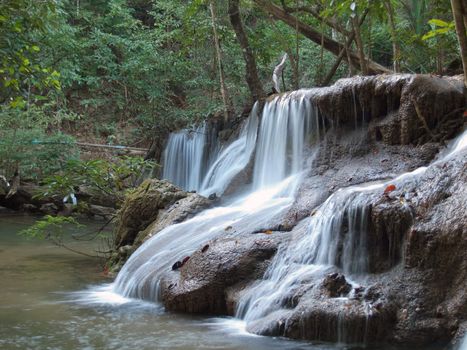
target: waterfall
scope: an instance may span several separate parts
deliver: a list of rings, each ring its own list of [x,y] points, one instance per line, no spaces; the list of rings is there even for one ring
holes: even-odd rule
[[[381,192],[390,184],[395,184],[398,189],[410,181],[417,181],[428,167],[421,167],[411,172],[405,173],[390,181],[354,186],[338,190],[327,199],[312,215],[309,221],[307,230],[293,238],[287,245],[282,246],[274,257],[262,280],[256,283],[248,290],[244,294],[239,303],[236,316],[249,322],[258,320],[272,313],[284,308],[291,294],[305,284],[313,283],[317,278],[321,278],[334,267],[340,268],[347,274],[355,277],[368,271],[368,254],[365,241],[368,218],[368,197],[376,190]],[[433,162],[432,166],[441,161],[446,160],[467,147],[467,130],[460,137],[453,142],[437,161]]]
[[[240,301],[236,316],[252,322],[284,307],[290,295],[290,291],[297,290],[302,284],[322,276],[328,271],[330,266],[340,266],[345,272],[359,274],[367,271],[368,260],[365,248],[365,233],[368,213],[365,204],[366,197],[363,192],[376,188],[372,185],[367,187],[355,187],[338,191],[326,200],[313,214],[308,225],[308,229],[285,246],[281,247],[266,272],[263,279],[247,291]],[[344,227],[348,230],[342,239],[342,234]]]
[[[467,350],[467,332],[464,336],[464,338],[462,339],[460,344],[459,345],[458,350]]]
[[[233,178],[247,166],[251,159],[256,144],[258,124],[258,103],[255,103],[249,117],[242,127],[239,138],[220,152],[218,157],[208,171],[205,177],[200,190],[200,194],[207,196],[214,194],[218,196],[222,195]]]
[[[193,129],[186,129],[175,133],[171,133],[169,137],[168,142],[163,155],[163,178],[188,191],[200,189],[202,179],[206,144],[206,124],[204,123],[200,126]]]
[[[319,131],[318,113],[316,107],[312,105],[309,97],[305,91],[297,91],[287,95],[277,97],[271,102],[267,103],[264,107],[263,117],[261,121],[261,125],[257,147],[257,154],[254,169],[253,188],[258,189],[273,184],[290,175],[298,173],[302,168],[302,162],[305,138],[306,135],[310,135],[313,129],[317,134]]]
[[[163,178],[186,190],[195,190],[201,194],[207,196],[214,194],[221,196],[234,177],[243,170],[249,163],[255,150],[256,154],[254,165],[253,189],[260,189],[276,183],[293,174],[297,174],[302,168],[303,153],[306,136],[314,135],[319,139],[319,122],[317,109],[311,102],[306,90],[301,90],[277,97],[272,101],[266,102],[261,117],[261,123],[257,144],[258,116],[259,106],[256,102],[249,117],[242,126],[238,139],[220,151],[214,161],[206,162],[207,155],[206,146],[206,124],[194,129],[187,129],[171,134],[164,152],[164,159]],[[213,148],[221,148],[218,144]]]
[[[303,148],[307,137],[316,138],[318,134],[316,109],[312,107],[305,93],[297,92],[288,95],[284,95],[266,103],[262,113],[253,174],[254,183],[253,190],[248,194],[237,198],[228,205],[207,210],[184,222],[170,226],[159,232],[141,246],[130,258],[120,272],[111,288],[116,292],[124,296],[157,301],[160,297],[160,282],[163,275],[168,272],[175,261],[182,259],[203,246],[207,241],[226,234],[227,227],[236,234],[250,233],[268,226],[273,220],[283,215],[293,202],[295,190],[303,164]],[[204,179],[202,191],[206,193],[213,192],[222,193],[234,176],[248,164],[254,151],[258,126],[257,105],[243,127],[238,139],[221,152]],[[177,169],[181,169],[180,183],[199,183],[200,168],[193,163],[203,158],[195,152],[202,152],[202,138],[184,133],[170,137],[166,155],[167,174],[177,179]],[[196,174],[192,176],[187,172],[189,159]],[[181,163],[168,164],[178,160],[183,155]],[[180,154],[173,153],[178,149]]]

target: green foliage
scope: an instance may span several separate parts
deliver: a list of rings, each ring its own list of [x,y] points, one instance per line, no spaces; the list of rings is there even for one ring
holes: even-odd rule
[[[454,34],[455,32],[455,26],[454,21],[448,22],[438,19],[431,19],[431,20],[427,22],[434,28],[428,32],[424,35],[422,36],[422,40],[426,40],[443,35]]]
[[[65,164],[60,172],[44,179],[41,191],[38,195],[40,197],[47,197],[53,195],[57,195],[64,197],[77,192],[77,189],[82,186],[93,192],[120,197],[122,196],[122,191],[129,187],[135,186],[138,180],[145,170],[149,169],[155,166],[154,162],[145,160],[140,157],[124,157],[111,161],[100,159],[86,161],[78,160],[70,160]]]
[[[50,105],[37,106],[33,105],[27,111],[8,106],[0,107],[0,170],[8,179],[18,170],[23,179],[38,180],[45,176],[56,172],[70,159],[77,158],[79,154],[72,137],[61,132],[49,132],[48,129],[55,128],[65,120],[73,120],[76,116],[62,111],[50,113]]]
[[[55,2],[51,0],[36,1],[30,0],[5,0],[0,3],[0,95],[0,103],[9,105],[14,108],[23,108],[28,104],[42,98],[43,94],[50,90],[60,90],[59,73],[45,64],[41,56],[41,49],[40,36],[47,35],[49,20],[51,21],[55,11]]]
[[[44,104],[54,100],[55,106],[44,112],[45,116],[55,115],[61,121],[45,128],[39,120],[28,117],[28,121],[41,123],[40,130],[45,136],[62,127],[68,116],[73,117],[71,125],[74,132],[83,130],[116,143],[135,143],[144,139],[163,137],[170,131],[198,121],[209,115],[221,113],[223,108],[219,85],[208,0],[185,1],[181,0],[110,0],[106,1],[76,0],[7,0],[0,3],[0,105],[37,115],[35,108],[44,109]],[[394,9],[397,41],[401,49],[400,63],[404,71],[421,73],[437,71],[458,57],[449,4],[446,0],[389,0],[381,1],[359,0],[302,0],[298,5],[315,7],[323,18],[334,20],[347,31],[351,31],[351,18],[367,9],[369,13],[361,29],[367,56],[377,62],[390,67],[393,60],[391,37],[385,1],[389,1]],[[311,87],[320,81],[334,62],[334,57],[280,21],[276,21],[249,0],[241,1],[241,14],[250,43],[257,60],[259,74],[266,91],[270,91],[272,70],[285,51],[293,59],[287,63],[285,74],[287,88],[292,88],[292,81],[300,87]],[[222,52],[226,84],[235,106],[239,111],[248,95],[244,74],[244,60],[227,15],[228,0],[217,0],[217,25]],[[305,11],[295,11],[292,15],[342,43],[345,37]],[[277,5],[298,6],[295,0],[271,0]],[[336,75],[336,79],[348,74],[346,65],[342,64]],[[1,111],[0,118],[12,113]],[[291,61],[299,67],[294,73]]]
[[[73,217],[57,216],[46,215],[45,217],[41,219],[36,221],[33,225],[24,230],[20,231],[19,234],[29,238],[47,239],[51,240],[55,242],[61,242],[65,233],[72,227],[80,228],[85,226],[76,221]]]

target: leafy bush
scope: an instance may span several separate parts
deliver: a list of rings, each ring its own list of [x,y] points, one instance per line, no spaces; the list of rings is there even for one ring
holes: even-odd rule
[[[136,186],[137,182],[144,171],[155,166],[154,162],[145,160],[140,157],[124,157],[111,161],[100,159],[86,161],[78,160],[69,160],[64,166],[60,173],[49,176],[44,179],[42,189],[39,196],[44,197],[52,195],[58,195],[65,198],[77,192],[81,186],[87,188],[93,192],[121,197],[125,189]]]
[[[59,171],[68,160],[79,158],[79,153],[72,137],[55,130],[63,120],[73,120],[76,116],[63,111],[51,112],[51,106],[46,104],[40,107],[34,105],[27,109],[13,108],[9,106],[0,107],[0,172],[9,179],[18,170],[23,179],[28,179],[36,181],[44,177]]]

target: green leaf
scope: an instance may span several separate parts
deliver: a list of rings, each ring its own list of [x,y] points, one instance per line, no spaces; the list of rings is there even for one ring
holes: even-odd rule
[[[440,27],[448,27],[452,24],[439,19],[432,19],[427,22],[431,25],[432,25]]]
[[[20,96],[19,96],[14,99],[14,100],[10,102],[10,106],[13,108],[20,108],[20,109],[25,107],[26,103],[22,97]]]

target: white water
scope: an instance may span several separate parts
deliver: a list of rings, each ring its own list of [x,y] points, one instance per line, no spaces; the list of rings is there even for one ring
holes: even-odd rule
[[[199,190],[201,185],[206,141],[206,124],[203,124],[196,128],[183,130],[175,133],[171,133],[165,150],[163,156],[164,161],[163,170],[163,178],[168,180],[174,184],[188,191],[195,190]]]
[[[261,117],[253,177],[253,189],[249,194],[232,201],[229,205],[204,211],[190,220],[166,228],[155,235],[139,248],[130,258],[120,272],[114,284],[100,291],[107,298],[109,289],[127,297],[158,301],[160,296],[160,280],[176,261],[188,256],[214,238],[228,234],[248,233],[269,227],[273,219],[280,217],[292,204],[303,164],[303,150],[306,138],[314,130],[317,134],[317,115],[305,94],[298,92],[282,96],[266,104]],[[222,193],[236,174],[249,163],[256,139],[257,119],[256,108],[254,108],[238,139],[223,151],[207,173],[203,192],[217,192]],[[202,160],[196,152],[201,152],[201,141],[188,140],[184,134],[170,139],[166,159],[180,159],[181,170],[185,172],[180,179],[181,182],[199,184],[198,174],[199,168],[194,162]],[[188,162],[196,172],[192,180],[187,170]],[[175,174],[176,164],[172,164],[169,173]],[[179,149],[180,154],[173,155],[173,149]]]
[[[254,169],[253,188],[258,189],[263,188],[280,181],[291,174],[296,174],[302,169],[303,153],[305,140],[305,136],[310,135],[312,130],[319,132],[318,114],[316,107],[312,106],[309,98],[304,91],[298,91],[283,97],[278,97],[273,102],[265,104],[257,148],[256,159]],[[304,118],[304,115],[313,117]],[[290,156],[291,161],[287,161]]]
[[[279,249],[263,278],[248,290],[240,300],[237,312],[237,316],[248,322],[260,319],[275,311],[283,309],[288,297],[302,285],[309,284],[326,273],[334,266],[341,268],[345,273],[353,276],[367,272],[368,265],[368,256],[365,243],[365,233],[367,222],[367,197],[376,190],[382,195],[386,186],[394,183],[398,189],[410,181],[417,181],[428,167],[421,167],[414,171],[403,174],[391,181],[354,186],[338,190],[332,195],[316,210],[312,216],[306,233],[294,238],[291,242]],[[467,144],[467,130],[446,150],[439,160],[435,161],[433,165],[452,156],[466,148]],[[348,228],[346,233],[342,239],[343,228]]]
[[[200,194],[207,196],[214,194],[221,196],[234,177],[246,167],[250,161],[256,144],[258,124],[258,105],[256,102],[248,119],[244,124],[241,130],[239,138],[222,151],[208,171],[202,183],[200,190]]]
[[[179,180],[187,188],[195,188],[207,194],[213,193],[222,194],[234,177],[247,166],[253,154],[255,155],[252,190],[249,194],[237,199],[227,206],[206,210],[188,221],[168,227],[151,238],[132,255],[113,284],[100,290],[104,299],[115,292],[125,297],[158,301],[160,296],[160,279],[171,267],[174,262],[188,256],[212,239],[224,235],[251,232],[265,227],[288,210],[293,202],[303,163],[303,150],[308,136],[319,138],[318,115],[304,92],[296,92],[275,99],[265,105],[256,141],[258,123],[254,112],[244,126],[237,140],[221,152],[203,179],[200,164],[204,158],[197,153],[203,151],[201,138],[194,140],[185,135],[171,138],[167,150],[166,162],[168,178],[177,178],[179,169],[182,173]],[[367,196],[376,191],[383,191],[388,184],[394,184],[398,187],[409,181],[416,181],[427,168],[423,167],[412,172],[404,174],[391,181],[350,187],[336,192],[321,205],[310,219],[309,227],[305,234],[296,237],[286,246],[282,246],[274,258],[263,279],[247,291],[241,301],[236,315],[248,322],[257,320],[282,308],[287,297],[291,291],[316,278],[322,276],[335,265],[348,274],[355,275],[366,273],[368,266],[365,237],[367,218]],[[445,159],[464,149],[467,144],[467,136],[465,132],[441,158]],[[340,237],[343,227],[347,227],[348,231],[344,238]]]
[[[465,334],[463,339],[459,346],[458,350],[467,350],[467,334]]]

